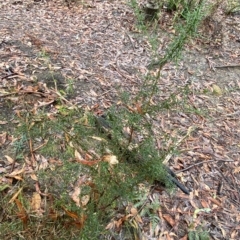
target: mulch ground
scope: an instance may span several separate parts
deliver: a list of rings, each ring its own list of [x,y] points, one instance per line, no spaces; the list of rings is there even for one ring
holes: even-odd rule
[[[160,113],[151,120],[154,127],[157,148],[166,150],[175,145],[180,152],[173,154],[165,161],[177,174],[180,180],[192,191],[188,197],[179,191],[171,197],[165,192],[156,192],[149,196],[149,201],[160,200],[161,206],[157,213],[161,221],[155,230],[147,221],[142,226],[143,234],[141,239],[186,239],[189,227],[203,226],[203,230],[209,231],[211,239],[240,239],[240,233],[240,95],[240,23],[238,15],[225,17],[220,7],[215,18],[208,19],[201,30],[205,35],[206,39],[199,38],[189,43],[178,64],[167,64],[164,68],[158,84],[159,93],[153,100],[153,105],[163,101],[173,94],[182,105]],[[84,109],[97,109],[102,113],[119,101],[119,91],[127,91],[134,96],[137,92],[144,76],[150,71],[147,67],[151,60],[150,45],[147,38],[142,35],[136,27],[136,19],[131,8],[123,1],[87,1],[83,4],[67,6],[60,1],[16,1],[8,0],[0,3],[0,98],[0,109],[2,116],[9,121],[1,121],[1,140],[11,124],[9,118],[23,107],[18,105],[20,96],[7,96],[9,88],[33,92],[37,82],[44,82],[50,88],[55,86],[51,81],[53,72],[59,89],[63,89],[68,79],[74,79],[74,91],[68,100]],[[157,51],[159,55],[164,53],[166,43],[173,32],[168,20],[170,16],[165,13],[157,34],[160,44]],[[47,102],[54,98],[54,94],[50,91],[43,96]],[[6,99],[16,104],[11,109],[6,104]],[[189,94],[184,94],[179,90],[188,87]],[[189,136],[183,138],[191,128],[192,132]],[[6,174],[10,169],[5,171],[1,168],[1,174]],[[4,153],[4,144],[0,142],[0,146]],[[37,101],[35,97],[27,101]],[[5,154],[0,154],[2,162]]]

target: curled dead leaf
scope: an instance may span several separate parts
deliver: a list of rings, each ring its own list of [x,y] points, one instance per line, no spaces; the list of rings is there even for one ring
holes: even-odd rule
[[[104,155],[103,157],[103,161],[107,162],[111,165],[115,165],[119,163],[118,158],[117,160],[117,156],[113,155],[109,155],[111,154],[107,155]]]
[[[34,192],[32,197],[31,206],[32,210],[35,211],[39,211],[41,207],[41,197],[39,193],[35,192]]]

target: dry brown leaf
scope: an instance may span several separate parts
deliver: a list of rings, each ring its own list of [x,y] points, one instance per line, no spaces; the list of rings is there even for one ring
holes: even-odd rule
[[[22,186],[13,196],[9,201],[9,203],[11,203],[15,201],[22,190],[23,188]]]
[[[142,108],[142,105],[139,103],[136,104],[137,113],[141,114],[142,116],[144,113],[144,112]]]
[[[38,181],[38,176],[37,178],[36,174],[32,174],[30,175],[31,179],[33,179],[34,181]]]
[[[239,236],[239,231],[237,230],[233,230],[233,232],[231,234],[231,239],[237,239]]]
[[[111,154],[103,156],[103,161],[107,162],[111,165],[115,165],[119,163],[118,159],[117,161],[117,156],[113,155],[109,155]]]
[[[49,164],[47,159],[43,156],[39,156],[39,164],[40,162],[39,166],[39,170],[43,170],[47,168]]]
[[[80,207],[81,206],[80,201],[80,197],[79,197],[81,192],[81,188],[79,187],[74,187],[74,190],[72,194],[71,195],[72,200],[75,202],[78,207]]]
[[[92,161],[82,160],[78,160],[76,161],[84,165],[88,166],[92,166],[96,165],[101,161],[99,160]]]
[[[118,229],[118,231],[126,219],[126,216],[124,216],[117,220],[113,220],[108,224],[107,225],[105,229],[108,230]]]
[[[11,173],[6,176],[10,177],[16,177],[16,176],[21,174],[25,172],[25,168],[23,165],[22,169],[19,170],[17,169]]]
[[[93,139],[99,141],[107,142],[107,140],[103,138],[94,136],[89,136]]]
[[[28,220],[28,216],[21,202],[17,199],[14,200],[18,208],[19,212],[17,212],[17,216],[21,219],[24,225],[26,225]]]
[[[133,214],[133,216],[138,214],[138,210],[136,208],[132,207],[130,210],[131,214]]]
[[[138,223],[143,223],[143,222],[139,214],[138,215],[138,210],[136,208],[132,207],[130,211],[132,215]]]
[[[154,236],[159,236],[159,233],[161,230],[159,223],[156,227],[155,225],[154,234]]]
[[[67,215],[75,220],[79,219],[79,217],[77,213],[67,210],[64,206],[63,208],[64,210]]]
[[[198,208],[198,207],[194,201],[194,197],[192,196],[198,196],[198,191],[197,190],[190,192],[189,199],[189,200],[192,206],[196,209]]]
[[[49,213],[48,215],[50,219],[55,220],[59,217],[58,216],[57,212],[55,212],[52,208],[51,210],[50,208]]]
[[[7,136],[7,132],[4,132],[0,134],[0,146],[1,146],[6,142]],[[0,124],[1,124],[1,123],[0,122]]]
[[[41,197],[39,193],[35,192],[34,191],[32,198],[31,205],[31,209],[34,211],[39,211],[41,207]]]
[[[23,181],[23,177],[17,175],[13,177],[15,179],[21,181]]]
[[[111,221],[110,224],[109,222],[105,228],[106,230],[110,230],[114,229],[115,225],[115,221]]]
[[[201,199],[201,203],[203,208],[209,208],[209,206],[208,202],[203,199]]]
[[[82,185],[86,183],[87,176],[85,175],[81,176],[80,176],[78,180],[76,182],[74,186],[73,192],[71,193],[71,197],[76,204],[76,205],[80,207],[81,205],[80,199],[81,189]]]
[[[49,163],[52,164],[59,166],[62,166],[63,165],[63,161],[59,160],[60,159],[49,158]]]
[[[163,217],[168,223],[171,227],[174,227],[175,225],[176,224],[174,219],[168,214],[164,214],[162,215]]]
[[[14,163],[14,159],[13,159],[9,156],[5,155],[5,157],[9,163],[10,164]]]
[[[115,221],[115,222],[117,229],[121,229],[120,228],[126,220],[127,218],[128,217],[124,216],[122,217],[117,221]]]
[[[211,197],[208,197],[209,200],[213,203],[220,207],[222,207],[221,201],[220,203],[218,200],[217,200]]]
[[[79,229],[82,229],[84,225],[85,221],[87,218],[87,216],[83,214],[80,217],[77,213],[67,210],[64,206],[63,208],[66,214],[74,220],[74,221],[70,223],[72,225]]]
[[[236,167],[233,172],[234,173],[239,173],[240,171],[240,166],[238,167]]]
[[[78,160],[83,160],[83,158],[80,153],[76,150],[75,151],[75,158]]]
[[[167,240],[173,240],[173,239],[169,234],[167,231],[166,236]]]
[[[224,238],[225,240],[226,236],[226,232],[225,229],[224,229],[221,227],[219,227],[221,231],[222,235]]]

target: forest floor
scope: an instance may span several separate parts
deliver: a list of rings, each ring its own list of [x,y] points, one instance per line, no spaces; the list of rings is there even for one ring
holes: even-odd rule
[[[75,4],[70,8],[59,1],[8,1],[0,1],[0,124],[0,185],[4,184],[17,175],[16,171],[23,168],[22,164],[10,163],[14,157],[11,144],[17,122],[15,116],[20,117],[27,104],[38,108],[40,104],[50,105],[55,99],[54,90],[70,90],[66,101],[87,111],[94,111],[98,114],[106,112],[112,105],[117,105],[119,101],[119,92],[125,91],[135,96],[142,82],[142,77],[150,71],[147,67],[151,61],[151,48],[147,38],[136,27],[136,19],[132,9],[123,1],[87,1],[83,4]],[[172,156],[167,163],[185,185],[192,190],[189,196],[177,191],[171,198],[167,192],[152,195],[152,199],[159,198],[161,205],[157,215],[162,221],[155,228],[143,219],[142,227],[143,239],[185,239],[190,226],[200,226],[209,233],[212,239],[240,239],[240,78],[240,15],[226,16],[219,7],[215,16],[207,20],[201,30],[206,38],[196,38],[188,43],[179,62],[165,65],[158,83],[159,93],[153,101],[158,102],[167,98],[173,94],[180,102],[187,98],[188,104],[177,109],[171,109],[158,114],[154,119],[157,148],[168,148],[172,143],[172,139],[181,140],[181,134],[192,128],[196,129],[178,145],[178,154]],[[174,34],[172,26],[168,24],[171,14],[165,13],[159,25],[157,52],[163,53],[170,36]],[[177,93],[187,85],[191,93],[186,96]],[[166,141],[165,135],[172,136]]]

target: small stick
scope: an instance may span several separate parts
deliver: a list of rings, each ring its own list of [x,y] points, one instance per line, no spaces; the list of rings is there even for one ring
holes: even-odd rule
[[[221,68],[219,69],[224,68],[230,68],[228,67],[233,68],[240,68],[240,65],[223,65],[221,66],[215,66],[215,68]]]
[[[208,160],[210,161],[205,161],[199,162],[188,167],[178,171],[175,171],[175,174],[179,174],[178,173],[186,171],[196,166],[206,163],[213,162],[217,162],[215,161],[220,162],[220,161],[225,162],[232,162],[235,160]]]

